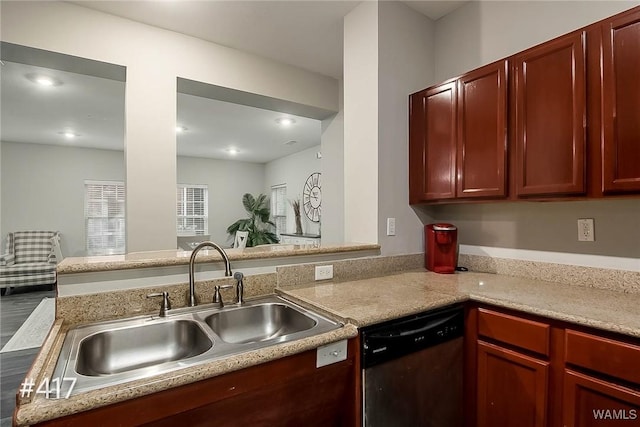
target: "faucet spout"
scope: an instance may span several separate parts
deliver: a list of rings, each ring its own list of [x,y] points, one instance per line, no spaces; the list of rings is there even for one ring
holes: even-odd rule
[[[189,297],[188,306],[193,307],[197,305],[195,290],[195,262],[198,252],[205,247],[210,247],[218,251],[223,259],[225,264],[225,276],[232,276],[231,268],[228,256],[224,250],[224,249],[215,243],[210,241],[206,241],[199,244],[194,248],[189,261]]]

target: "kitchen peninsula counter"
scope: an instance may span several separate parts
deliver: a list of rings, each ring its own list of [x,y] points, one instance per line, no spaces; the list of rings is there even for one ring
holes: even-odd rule
[[[382,322],[459,302],[473,301],[521,311],[527,313],[636,337],[640,337],[640,293],[630,293],[550,282],[540,280],[485,273],[468,272],[452,274],[437,274],[424,270],[408,272],[377,278],[312,286],[304,286],[294,289],[280,291],[284,296],[302,304],[306,304],[360,327]]]
[[[209,378],[294,354],[336,341],[356,337],[358,328],[450,305],[469,301],[489,304],[580,325],[640,338],[640,293],[629,293],[495,274],[468,272],[449,275],[437,274],[423,270],[412,270],[401,273],[359,280],[301,285],[291,288],[278,288],[276,292],[287,298],[319,313],[343,322],[345,326],[335,331],[306,339],[266,348],[170,373],[79,394],[64,400],[47,400],[40,396],[21,402],[16,421],[19,426],[28,425],[78,412],[119,402]],[[28,375],[36,380],[51,376],[68,326],[58,319]]]
[[[192,251],[176,250],[163,250],[157,251],[134,252],[123,255],[97,256],[91,257],[67,257],[57,266],[58,275],[77,273],[104,272],[144,268],[183,266],[188,265]],[[345,244],[323,245],[310,245],[275,244],[244,248],[230,248],[225,250],[231,262],[271,259],[287,257],[302,257],[346,254],[351,257],[377,255],[380,249],[380,244],[346,243]],[[215,250],[202,249],[199,253],[197,259],[199,264],[222,260],[220,254]]]

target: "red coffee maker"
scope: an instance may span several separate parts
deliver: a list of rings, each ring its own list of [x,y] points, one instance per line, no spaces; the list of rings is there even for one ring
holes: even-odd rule
[[[429,224],[425,226],[425,243],[426,251],[425,258],[426,268],[432,272],[450,274],[455,272],[457,260],[457,229],[453,224],[440,223],[435,224]]]

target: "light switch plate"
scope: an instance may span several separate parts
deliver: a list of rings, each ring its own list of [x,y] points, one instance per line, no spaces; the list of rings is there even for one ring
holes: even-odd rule
[[[395,236],[396,234],[396,219],[394,218],[387,218],[387,236]]]
[[[346,360],[347,356],[347,340],[343,340],[338,342],[333,343],[317,348],[317,355],[316,368],[317,368],[335,363]]]

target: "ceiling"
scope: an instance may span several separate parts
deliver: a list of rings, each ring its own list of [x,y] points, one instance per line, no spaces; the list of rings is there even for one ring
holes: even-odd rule
[[[120,81],[12,62],[5,61],[1,67],[0,80],[1,101],[0,134],[2,141],[89,147],[116,150],[124,150],[124,105],[125,83]],[[45,87],[37,84],[28,79],[29,75],[45,75],[59,80],[61,84],[57,86]],[[65,137],[64,132],[72,132],[78,136],[72,139]]]
[[[187,130],[177,135],[177,146],[178,154],[186,156],[228,159],[258,163],[265,163],[320,144],[321,130],[321,121],[263,109],[184,94],[178,94],[178,105],[177,122],[178,126],[185,126]],[[296,123],[286,126],[278,124],[277,120],[285,117],[294,119]],[[229,148],[238,150],[237,155],[230,154]]]
[[[79,5],[207,40],[336,78],[342,76],[342,36],[343,18],[361,2],[357,1],[217,1],[167,0],[163,1],[75,1]],[[1,74],[2,83],[1,136],[3,141],[55,144],[122,150],[124,142],[124,82],[85,74],[70,72],[74,67],[66,68],[69,57],[41,53],[38,57],[47,58],[46,62],[6,61]],[[262,163],[309,148],[320,143],[320,121],[294,115],[297,124],[288,128],[279,127],[275,121],[281,113],[184,94],[178,94],[178,123],[189,129],[178,136],[178,154],[198,157],[229,158],[228,148],[233,145],[240,151],[235,159]],[[403,1],[410,7],[435,20],[459,7],[468,1]],[[61,81],[63,85],[47,88],[39,87],[24,76],[38,72],[45,72]],[[70,130],[78,135],[72,139],[66,138],[63,133]],[[51,65],[49,69],[26,64]],[[107,64],[95,63],[96,68]],[[14,50],[11,55],[21,56]]]
[[[117,150],[124,150],[124,107],[125,83],[120,81],[36,66],[5,61],[1,68],[0,89],[2,96],[0,123],[0,137],[2,141]],[[179,155],[265,163],[320,144],[321,121],[187,94],[178,94],[177,124],[188,129],[177,135],[177,150]],[[57,86],[45,87],[32,82],[28,76],[43,75],[57,79],[61,84]],[[295,123],[287,127],[279,125],[276,120],[283,117],[293,118]],[[234,156],[226,150],[232,147],[240,151]],[[65,137],[65,131],[77,135],[72,138]]]
[[[299,1],[219,1],[167,0],[163,1],[76,1],[72,3],[118,16],[202,39],[272,59],[277,61],[336,78],[342,77],[343,18],[358,5],[360,1],[303,0]],[[413,9],[435,20],[456,9],[469,1],[409,1],[402,1]]]

